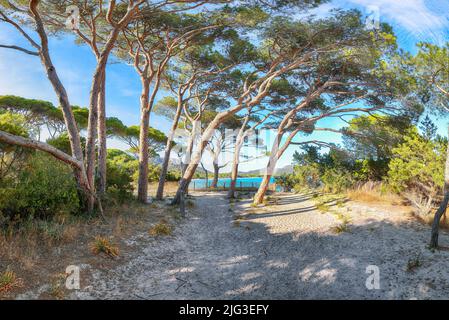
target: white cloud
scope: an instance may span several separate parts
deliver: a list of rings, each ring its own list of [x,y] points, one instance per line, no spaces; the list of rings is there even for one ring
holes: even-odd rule
[[[402,1],[382,0],[347,0],[347,2],[367,8],[374,6],[379,8],[381,20],[389,22],[391,21],[404,29],[410,35],[402,35],[408,37],[413,37],[419,40],[432,40],[440,43],[444,41],[448,31],[449,25],[449,17],[446,12],[439,9],[445,2],[446,9],[449,4],[448,0],[431,1],[419,0],[406,0]]]

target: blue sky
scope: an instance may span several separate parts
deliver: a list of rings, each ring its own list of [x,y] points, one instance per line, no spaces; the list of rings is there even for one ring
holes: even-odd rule
[[[319,16],[324,15],[334,8],[356,8],[367,14],[371,13],[374,8],[378,8],[381,21],[387,22],[393,26],[401,47],[411,52],[415,52],[415,44],[420,41],[426,41],[441,44],[449,40],[449,0],[403,0],[399,1],[385,0],[334,0],[314,10],[313,13]],[[30,56],[14,51],[2,49],[0,53],[0,95],[11,94],[25,97],[51,101],[56,104],[56,97],[44,73],[38,58]],[[95,60],[89,48],[74,44],[74,38],[70,36],[51,40],[51,54],[59,74],[68,91],[71,103],[75,105],[87,106],[92,75],[95,65]],[[107,115],[118,117],[127,125],[138,124],[139,120],[139,109],[140,81],[132,67],[118,62],[112,59],[107,72]],[[0,44],[25,44],[18,34],[12,28],[0,23]],[[167,133],[170,122],[154,114],[151,117],[150,125]],[[320,132],[313,135],[313,138],[318,138],[328,142],[342,142],[339,135]],[[297,147],[291,146],[278,163],[280,167],[290,164],[292,154]],[[250,170],[264,165],[265,159],[242,165],[242,170]],[[447,119],[434,119],[438,125],[440,134],[446,135],[447,129]],[[329,119],[319,123],[320,126],[341,127],[342,123],[334,119]],[[124,147],[116,141],[110,141],[110,147]]]

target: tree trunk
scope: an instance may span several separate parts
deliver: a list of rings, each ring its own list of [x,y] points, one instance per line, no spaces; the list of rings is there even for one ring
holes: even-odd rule
[[[193,177],[201,159],[203,152],[207,145],[215,130],[224,119],[226,119],[226,115],[222,115],[216,117],[209,125],[202,135],[201,140],[199,146],[193,154],[183,176],[181,180],[176,194],[172,202],[173,206],[179,204],[181,192],[186,192],[190,183],[190,182]]]
[[[149,123],[150,113],[148,109],[149,97],[149,86],[150,84],[148,80],[142,78],[142,92],[140,100],[141,106],[141,110],[139,145],[139,161],[138,184],[138,200],[143,203],[147,203],[148,197],[148,167],[149,163],[148,154],[148,141]]]
[[[236,184],[238,175],[238,168],[239,164],[235,162],[234,162],[232,166],[231,174],[231,178],[230,187],[228,191],[228,198],[233,199],[235,199]]]
[[[104,72],[102,79],[101,87],[99,96],[98,107],[98,122],[97,126],[98,140],[98,179],[99,177],[98,186],[98,190],[101,195],[104,195],[106,191],[107,180],[106,173],[107,151],[107,145],[106,122],[106,94],[105,92],[106,88],[105,79],[106,75]]]
[[[49,52],[48,43],[48,38],[39,12],[37,8],[39,1],[30,1],[30,8],[36,24],[36,30],[41,42],[41,49],[39,52],[39,56],[48,78],[58,98],[59,103],[61,107],[65,125],[69,139],[72,155],[74,158],[82,164],[82,168],[75,168],[75,178],[78,186],[82,191],[86,197],[89,195],[91,186],[88,183],[84,169],[84,159],[78,127],[72,110],[66,90],[61,81],[52,62]]]
[[[262,203],[268,187],[270,179],[274,173],[276,166],[277,162],[283,154],[290,144],[300,129],[298,127],[290,133],[281,148],[280,146],[281,142],[284,135],[283,127],[279,128],[274,142],[272,148],[271,153],[263,180],[254,198],[253,204],[257,205]]]
[[[231,180],[230,187],[228,193],[228,198],[233,199],[235,198],[236,183],[238,176],[238,172],[240,155],[241,149],[243,145],[245,135],[244,134],[244,130],[247,122],[247,118],[242,126],[237,137],[236,144],[233,157],[233,162],[231,172]]]
[[[188,167],[180,182],[176,195],[172,202],[173,205],[178,204],[180,199],[181,192],[186,190],[197,168],[203,152],[208,142],[211,138],[214,132],[219,126],[219,125],[229,117],[235,114],[241,110],[245,106],[242,104],[240,104],[230,110],[220,113],[211,121],[202,135],[200,145],[194,154],[193,158]],[[258,94],[251,102],[245,105],[252,106],[260,102],[264,95]]]
[[[271,174],[266,173],[264,176],[259,188],[254,198],[254,202],[253,203],[257,205],[262,203],[270,182],[271,176]]]
[[[444,187],[444,197],[438,209],[435,214],[432,226],[431,234],[431,238],[429,246],[432,248],[437,248],[438,246],[439,229],[439,225],[441,218],[446,211],[448,206],[449,200],[449,145],[448,143],[446,154],[445,172],[444,175],[445,175],[444,182],[445,180]]]
[[[161,169],[156,197],[157,200],[163,200],[164,188],[170,157],[171,152],[173,145],[173,141],[175,132],[178,126],[178,125],[182,110],[182,98],[180,101],[178,97],[178,103],[176,113],[172,123],[172,126],[168,137],[166,146],[164,154],[164,158]]]
[[[279,146],[278,142],[280,142],[282,137],[278,135],[273,145],[272,150],[263,179],[259,188],[254,197],[253,204],[258,205],[262,203],[269,185],[269,183],[274,172],[277,162],[279,158],[282,154],[285,149],[279,150]]]
[[[219,174],[220,167],[219,167],[218,163],[214,162],[213,165],[214,171],[214,175],[213,180],[211,186],[211,188],[217,188],[218,184]]]
[[[149,122],[150,114],[147,109],[141,111],[140,131],[139,146],[139,161],[138,184],[138,200],[143,203],[147,203],[148,197],[148,177],[149,155],[148,149],[149,147],[148,138],[149,126]]]

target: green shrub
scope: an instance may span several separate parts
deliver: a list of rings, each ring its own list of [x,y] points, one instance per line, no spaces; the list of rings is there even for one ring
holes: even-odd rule
[[[178,170],[169,170],[167,173],[166,177],[166,181],[179,181],[181,178],[181,172]]]
[[[51,218],[60,213],[78,213],[80,209],[80,203],[76,183],[73,177],[73,171],[66,165],[48,155],[37,152],[28,158],[24,165],[17,174],[16,179],[12,179],[0,182],[0,214],[8,220],[13,219],[27,220],[34,217],[43,218]]]
[[[138,169],[138,161],[133,157],[122,151],[116,149],[108,150],[107,165],[107,196],[121,203],[124,202],[132,197],[134,188],[133,183],[133,178]]]
[[[69,137],[67,133],[66,132],[56,137],[47,139],[47,143],[56,148],[70,155],[72,154],[71,151],[71,147]],[[82,146],[84,152],[85,143],[86,139],[84,137],[80,137]]]
[[[323,175],[321,177],[323,184],[323,189],[325,192],[338,193],[342,192],[349,188],[353,186],[354,182],[353,181],[352,175],[348,172],[339,168],[326,168]]]
[[[391,188],[398,193],[408,189],[418,191],[423,194],[428,194],[431,189],[435,193],[441,192],[444,182],[444,171],[445,155],[447,142],[443,141],[432,141],[424,138],[415,131],[408,134],[404,139],[404,143],[393,149],[393,158],[390,162],[387,180]]]

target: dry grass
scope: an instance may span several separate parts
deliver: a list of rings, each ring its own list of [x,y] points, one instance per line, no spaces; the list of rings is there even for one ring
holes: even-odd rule
[[[170,196],[168,197],[173,196],[175,195],[179,185],[180,184],[176,181],[167,181],[164,186],[164,195],[165,197]],[[149,195],[155,197],[157,191],[158,185],[157,181],[152,183],[149,183],[148,188]]]
[[[403,200],[400,196],[390,192],[386,192],[382,191],[382,186],[380,183],[368,182],[363,185],[351,190],[347,190],[347,197],[352,200],[361,202],[370,203],[381,203],[395,205],[399,205],[403,203]]]
[[[105,210],[106,222],[97,216],[81,215],[77,216],[69,215],[55,217],[52,221],[33,220],[28,222],[14,223],[0,229],[0,267],[9,266],[26,285],[10,292],[1,294],[1,298],[12,298],[26,290],[33,290],[48,282],[53,289],[40,293],[45,299],[62,298],[61,290],[54,284],[54,275],[63,272],[67,266],[73,263],[73,258],[77,257],[77,264],[105,265],[111,266],[121,262],[118,258],[105,260],[93,259],[91,250],[86,250],[86,247],[90,249],[94,238],[98,235],[108,235],[108,239],[120,248],[120,255],[126,255],[127,251],[136,249],[127,245],[126,239],[131,235],[147,232],[149,227],[165,218],[169,221],[176,220],[171,208],[160,203],[145,205],[133,201],[120,206],[106,206]]]
[[[149,234],[152,236],[168,236],[172,234],[173,232],[173,227],[164,220],[161,220],[161,221],[153,226],[149,229]]]
[[[94,254],[104,254],[109,257],[113,258],[118,257],[119,253],[118,247],[110,242],[109,240],[103,237],[99,236],[97,236],[91,244],[91,249]]]
[[[3,271],[5,272],[0,273],[0,293],[3,293],[11,291],[12,289],[22,287],[22,280],[16,276],[15,272],[14,272],[10,270]]]
[[[62,300],[65,298],[65,282],[67,275],[62,273],[57,275],[56,275],[53,280],[49,290],[48,289],[48,293],[51,297],[55,299]]]

